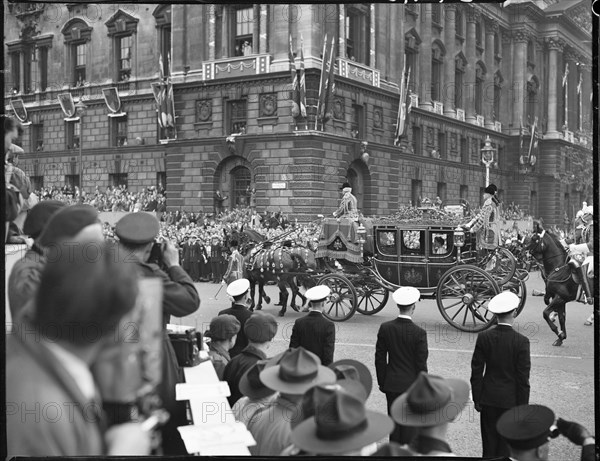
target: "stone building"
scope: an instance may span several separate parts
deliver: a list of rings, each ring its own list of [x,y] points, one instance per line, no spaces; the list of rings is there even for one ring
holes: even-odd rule
[[[554,174],[568,170],[568,148],[591,150],[591,140],[582,134],[591,127],[591,14],[588,2],[573,0],[513,1],[507,6],[492,4],[207,5],[5,4],[6,110],[11,113],[9,100],[23,99],[30,122],[21,143],[27,153],[20,162],[37,186],[78,184],[81,167],[85,190],[126,183],[132,191],[161,183],[167,187],[169,207],[212,212],[216,190],[228,197],[224,206],[246,205],[248,185],[256,188],[257,209],[282,210],[304,221],[337,208],[340,183],[350,180],[364,215],[387,215],[401,205],[438,196],[450,204],[464,198],[477,207],[486,178],[480,151],[488,135],[496,151],[490,174],[505,203],[513,202],[550,224],[561,224],[565,211],[571,216],[583,199],[575,186],[560,184]],[[335,92],[330,102],[334,118],[322,128],[314,129],[325,36],[335,39]],[[177,139],[162,140],[167,135],[158,125],[152,83],[159,81],[159,61],[173,84]],[[307,117],[292,117],[289,51],[290,35],[298,66],[302,39],[306,77]],[[404,65],[411,69],[412,107],[408,122],[408,137],[395,147],[394,135],[399,103],[399,84]],[[57,96],[69,92],[87,106],[80,123],[65,121]],[[101,90],[117,87],[124,116],[110,116]],[[540,137],[535,165],[527,156],[531,127],[537,116]]]

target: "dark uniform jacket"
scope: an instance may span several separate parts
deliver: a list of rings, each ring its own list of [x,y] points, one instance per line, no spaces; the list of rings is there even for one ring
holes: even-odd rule
[[[322,365],[327,366],[333,362],[335,343],[335,326],[333,322],[324,317],[322,313],[317,311],[311,311],[305,316],[296,320],[294,324],[290,341],[290,348],[302,347],[315,354],[321,359]]]
[[[17,455],[41,457],[50,456],[95,456],[106,455],[106,448],[104,442],[104,420],[100,411],[93,411],[101,408],[99,400],[89,400],[85,398],[74,378],[61,363],[57,356],[32,334],[15,334],[7,335],[6,350],[7,453],[9,458]],[[49,409],[46,417],[44,409]],[[32,331],[30,325],[27,331]]]
[[[232,315],[240,322],[240,331],[238,332],[236,342],[233,348],[229,352],[230,357],[233,358],[242,352],[242,350],[248,346],[248,340],[244,331],[244,326],[249,317],[252,315],[252,312],[248,309],[246,305],[233,303],[231,308],[220,311],[218,315],[223,315],[227,314]]]
[[[529,403],[530,388],[529,379],[531,365],[530,360],[530,343],[528,338],[516,331],[510,325],[499,325],[492,329],[478,334],[471,364],[471,382],[473,401],[480,405],[502,408],[508,408]]]
[[[376,343],[375,364],[378,384],[382,392],[397,393],[403,393],[410,387],[421,371],[427,372],[428,345],[426,331],[415,324],[408,318],[398,318],[384,323],[380,327]]]
[[[230,361],[226,366],[223,375],[223,380],[227,382],[229,386],[231,395],[228,399],[231,408],[242,396],[242,395],[239,389],[239,383],[243,374],[259,360],[264,360],[267,358],[266,354],[253,346],[249,345],[239,354]]]
[[[8,298],[13,321],[17,319],[22,310],[29,301],[34,297],[40,282],[41,274],[45,265],[46,260],[39,248],[35,246],[26,252],[21,260],[16,262],[13,267],[10,274],[8,284]]]

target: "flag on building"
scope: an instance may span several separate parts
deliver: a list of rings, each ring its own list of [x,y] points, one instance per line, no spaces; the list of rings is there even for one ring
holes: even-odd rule
[[[335,91],[335,59],[334,54],[335,46],[332,40],[328,73],[327,84],[327,89],[323,113],[324,113],[324,117],[322,121],[323,125],[333,117],[333,103],[332,99]]]
[[[562,81],[562,85],[564,88],[567,84],[567,79],[569,72],[569,66],[567,61],[565,68],[565,70]]]
[[[322,66],[319,86],[319,90],[317,104],[317,115],[315,123],[315,131],[317,128],[317,126],[320,115],[320,110],[323,92],[324,92],[327,75],[326,69],[328,64],[327,55],[327,48],[328,44],[327,39],[327,35],[325,35],[322,53],[321,57],[322,61]]]
[[[300,116],[300,108],[298,102],[299,98],[298,77],[295,62],[295,57],[293,51],[292,42],[292,38],[290,34],[289,41],[289,53],[290,71],[292,79],[292,89],[291,93],[292,111],[292,115],[295,119]]]
[[[157,104],[157,117],[159,125],[162,129],[175,127],[174,95],[173,90],[173,86],[168,76],[165,81],[162,57],[159,57],[159,82],[152,84],[153,93]],[[169,66],[170,68],[170,55],[168,55]]]
[[[323,126],[328,120],[332,118],[331,107],[331,99],[335,89],[334,72],[335,63],[334,54],[335,44],[333,38],[328,51],[326,49],[323,60],[323,66],[321,78],[321,84],[319,92],[319,99],[317,109],[317,120],[321,122]]]
[[[407,135],[408,118],[411,108],[411,101],[409,92],[410,76],[410,67],[406,73],[406,59],[405,61],[400,86],[399,107],[396,127],[394,144],[398,146],[403,137]]]
[[[299,91],[299,100],[300,112],[302,117],[306,117],[307,113],[306,112],[306,92],[305,69],[304,57],[303,46],[303,39],[301,35],[300,61]]]
[[[527,157],[530,164],[537,157],[538,141],[538,126],[537,128],[538,120],[537,115],[534,120],[533,124],[531,128],[531,135],[530,144]]]

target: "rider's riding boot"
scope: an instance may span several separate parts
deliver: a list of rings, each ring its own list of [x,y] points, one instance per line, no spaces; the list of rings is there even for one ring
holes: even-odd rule
[[[587,276],[587,272],[580,264],[573,260],[572,259],[569,263],[575,270],[580,280],[581,285],[587,301],[589,304],[593,304],[593,295],[590,289]]]

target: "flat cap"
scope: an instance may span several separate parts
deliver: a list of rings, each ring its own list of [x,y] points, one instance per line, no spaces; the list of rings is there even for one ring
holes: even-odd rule
[[[278,327],[277,321],[273,315],[267,313],[255,312],[248,319],[244,325],[244,332],[247,338],[250,342],[263,343],[272,340],[276,335]]]
[[[408,306],[416,303],[420,298],[420,291],[413,287],[406,286],[398,289],[393,293],[392,297],[394,301],[397,305]]]
[[[516,294],[509,291],[505,291],[498,294],[491,299],[488,306],[488,310],[494,314],[502,314],[507,313],[513,310],[518,308],[520,301],[519,297]]]
[[[42,232],[40,236],[40,246],[46,246],[56,243],[62,239],[76,236],[82,230],[86,227],[100,222],[98,211],[93,207],[89,205],[72,205],[64,207],[53,214]]]
[[[520,405],[505,412],[499,419],[496,426],[498,433],[514,448],[520,450],[527,450],[539,447],[548,441],[551,432],[550,430],[555,420],[555,416],[552,410],[542,405]]]
[[[321,301],[325,299],[330,295],[331,291],[329,287],[325,285],[319,285],[314,287],[307,290],[305,296],[309,301],[317,302]]]
[[[116,223],[115,232],[116,236],[124,243],[137,244],[145,244],[154,240],[160,231],[160,225],[158,220],[152,214],[141,212],[127,214]]]
[[[205,336],[217,341],[227,340],[238,334],[241,328],[241,325],[237,318],[232,315],[227,314],[223,314],[212,319],[208,330],[206,331]]]
[[[247,292],[250,287],[250,283],[248,279],[242,278],[230,283],[227,288],[227,293],[229,296],[236,297],[241,295]]]
[[[35,239],[41,234],[52,215],[62,208],[67,207],[66,203],[55,200],[46,200],[41,202],[40,202],[30,210],[24,222],[23,229],[24,234],[29,236],[34,239]]]

